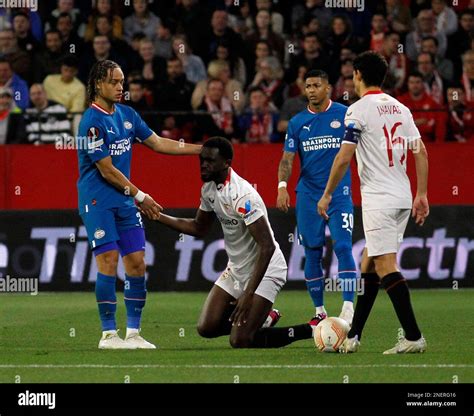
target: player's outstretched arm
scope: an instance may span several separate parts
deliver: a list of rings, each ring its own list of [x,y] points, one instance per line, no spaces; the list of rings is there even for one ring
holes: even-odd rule
[[[287,184],[292,172],[292,168],[295,155],[295,152],[290,152],[284,151],[282,157],[280,161],[278,172],[278,178],[279,182],[278,186],[277,207],[280,210],[287,213],[290,206],[290,198],[289,194],[287,190]]]
[[[150,137],[146,139],[143,143],[154,151],[160,153],[171,155],[196,155],[200,153],[202,146],[198,145],[190,144],[179,141],[169,139],[158,136],[155,132]]]
[[[343,143],[333,162],[329,178],[323,195],[319,201],[317,208],[320,215],[327,220],[329,218],[327,212],[332,195],[337,186],[344,176],[350,164],[352,158],[356,149],[356,145],[351,143]]]
[[[208,232],[214,220],[215,216],[214,211],[204,211],[198,208],[195,218],[178,218],[160,213],[157,217],[153,218],[172,229],[185,234],[197,237],[204,237]]]
[[[276,248],[272,238],[269,224],[265,216],[263,216],[248,226],[248,230],[256,242],[258,247],[258,252],[253,273],[243,293],[236,302],[236,307],[229,319],[235,325],[239,326],[245,322],[252,303],[253,296],[256,290],[263,278]]]
[[[108,156],[96,162],[96,165],[103,178],[109,183],[120,191],[127,195],[131,195],[137,202],[142,211],[148,216],[158,215],[163,208],[153,200],[153,198],[141,191],[132,183],[128,179],[125,175],[113,165],[111,156]]]
[[[417,224],[422,225],[429,214],[429,205],[427,197],[428,175],[428,156],[426,148],[421,139],[419,139],[411,143],[410,148],[415,160],[417,179],[417,192],[413,204],[412,213],[412,217],[414,217]]]

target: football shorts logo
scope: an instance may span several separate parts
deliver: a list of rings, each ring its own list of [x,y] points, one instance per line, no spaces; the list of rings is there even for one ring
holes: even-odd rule
[[[94,238],[96,239],[100,239],[104,237],[105,235],[105,231],[101,229],[97,229],[94,234]]]
[[[125,121],[124,124],[125,129],[131,129],[133,126],[131,122],[127,121]]]
[[[335,129],[340,128],[341,126],[341,122],[338,120],[333,120],[330,124],[331,127]]]

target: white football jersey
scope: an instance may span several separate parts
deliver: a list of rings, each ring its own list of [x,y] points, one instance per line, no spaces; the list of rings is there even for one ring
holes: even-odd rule
[[[406,173],[407,150],[421,137],[409,109],[394,98],[382,92],[375,91],[368,93],[348,108],[345,118],[346,133],[342,143],[348,143],[357,144],[356,155],[361,186],[362,206],[364,210],[391,208],[398,208],[403,209],[412,207],[412,197],[409,179]]]
[[[257,256],[257,244],[247,227],[263,216],[268,220],[267,210],[262,199],[253,186],[229,167],[229,174],[225,183],[218,186],[213,181],[205,183],[202,187],[200,209],[209,212],[214,211],[221,224],[223,231],[226,251],[229,259],[228,265],[229,271],[234,279],[244,283],[252,277]],[[274,237],[273,232],[270,225],[271,236],[276,248],[264,276],[281,276],[282,272],[286,272],[287,266],[282,252]]]

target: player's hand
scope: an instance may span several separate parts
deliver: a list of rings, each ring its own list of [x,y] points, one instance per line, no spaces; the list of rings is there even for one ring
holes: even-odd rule
[[[326,220],[330,219],[329,218],[328,214],[327,216],[327,211],[332,198],[331,195],[323,194],[323,195],[319,201],[318,200],[317,208],[319,215],[320,215]]]
[[[138,204],[140,209],[148,218],[152,220],[156,220],[160,217],[160,213],[163,209],[164,208],[157,203],[156,203],[153,198],[149,195],[147,195],[142,203]]]
[[[426,196],[421,196],[417,195],[413,203],[412,213],[412,217],[415,218],[416,225],[417,224],[421,226],[424,224],[426,218],[429,214],[429,205],[428,200]]]
[[[230,303],[236,306],[229,319],[230,322],[232,322],[232,326],[236,325],[240,326],[246,323],[248,314],[252,305],[253,299],[253,294],[251,293],[244,292],[237,300]]]
[[[287,211],[288,213],[288,209],[290,206],[290,197],[288,192],[286,188],[284,187],[280,187],[282,188],[278,188],[277,204],[277,208],[281,211],[286,213]]]

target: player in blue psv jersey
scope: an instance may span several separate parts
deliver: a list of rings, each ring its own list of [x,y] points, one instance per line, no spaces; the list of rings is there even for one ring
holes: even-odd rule
[[[284,151],[279,167],[278,175],[279,179],[277,205],[278,209],[287,212],[290,205],[287,183],[291,174],[294,157],[297,152],[301,163],[301,171],[296,190],[296,215],[299,240],[305,249],[305,281],[316,310],[316,315],[309,323],[314,327],[328,315],[324,307],[324,274],[322,266],[323,248],[325,244],[325,226],[329,225],[334,251],[338,260],[338,276],[343,295],[343,306],[340,316],[351,325],[353,314],[353,305],[356,283],[356,269],[352,251],[353,205],[351,195],[351,185],[350,170],[342,179],[333,195],[329,211],[328,222],[317,214],[317,201],[323,193],[329,176],[333,161],[339,150],[344,133],[344,119],[347,107],[329,100],[330,86],[327,73],[319,70],[310,70],[305,76],[305,93],[309,102],[308,107],[290,120],[285,138]]]
[[[154,349],[155,346],[140,336],[140,323],[146,297],[144,249],[145,251],[145,237],[142,219],[135,202],[143,212],[150,216],[158,214],[163,209],[147,194],[139,190],[130,180],[130,172],[132,145],[140,141],[155,152],[174,155],[199,154],[201,146],[181,143],[160,137],[154,133],[132,108],[119,103],[123,93],[124,75],[119,65],[112,61],[106,60],[95,64],[90,72],[87,88],[88,100],[91,106],[84,113],[79,126],[78,137],[79,179],[77,183],[79,212],[86,228],[90,246],[94,253],[98,270],[95,292],[103,331],[99,345],[100,349]],[[125,271],[124,297],[127,314],[127,329],[125,339],[118,337],[115,317],[116,309],[116,278],[119,253],[122,257]]]

